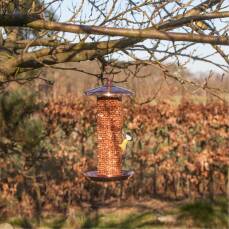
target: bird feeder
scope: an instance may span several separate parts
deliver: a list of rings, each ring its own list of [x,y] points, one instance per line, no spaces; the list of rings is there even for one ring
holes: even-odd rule
[[[122,98],[124,96],[132,96],[133,92],[125,88],[119,87],[112,85],[110,80],[106,85],[88,90],[84,93],[88,96],[97,96],[97,171],[89,171],[85,173],[85,176],[95,181],[113,181],[124,180],[133,175],[133,172],[131,171],[122,170],[122,152],[120,146],[122,142],[123,115]]]

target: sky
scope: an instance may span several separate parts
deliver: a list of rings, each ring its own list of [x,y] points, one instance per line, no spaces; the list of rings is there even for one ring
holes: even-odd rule
[[[209,73],[210,71],[214,71],[222,74],[224,72],[217,67],[211,64],[200,61],[194,61],[190,60],[187,64],[186,67],[192,72],[198,74]],[[72,3],[76,3],[76,1],[74,0],[65,0],[61,3],[61,7],[57,10],[62,13],[61,14],[60,21],[66,21],[71,15]],[[213,50],[210,44],[199,44],[195,46],[195,49],[197,49],[196,54],[199,54],[200,56],[204,56],[209,54]],[[224,60],[224,59],[219,56],[220,55],[216,55],[211,59],[221,64],[223,64],[227,65]],[[143,59],[147,59],[147,56],[145,52],[141,52],[137,55]],[[221,46],[222,49],[228,54],[229,54],[229,46]],[[67,33],[66,36],[67,39],[70,39],[75,35]],[[228,8],[224,10],[229,10]],[[87,13],[90,14],[90,12]],[[216,26],[217,28],[217,23]],[[147,40],[146,43],[147,45]]]

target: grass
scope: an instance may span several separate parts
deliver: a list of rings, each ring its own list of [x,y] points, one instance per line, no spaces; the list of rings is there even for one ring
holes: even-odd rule
[[[80,210],[76,211],[74,215],[69,218],[60,215],[47,218],[42,220],[40,227],[41,228],[54,229],[77,229],[81,228],[88,229],[107,229],[111,228],[124,229],[133,229],[137,228],[142,229],[161,228],[159,229],[170,228],[228,228],[227,220],[228,214],[227,208],[228,204],[225,198],[217,198],[217,200],[213,202],[208,200],[198,200],[194,202],[172,202],[152,199],[144,202],[138,202],[127,205],[124,204],[118,207],[102,207],[97,210],[92,210],[88,213]],[[34,220],[30,220],[23,218],[15,218],[7,221],[12,224],[12,225],[27,229],[31,228],[39,228],[36,224]],[[168,220],[171,218],[176,220],[172,222]]]
[[[32,229],[33,228],[33,224],[29,219],[25,218],[13,218],[9,220],[9,223],[14,226],[28,229]]]
[[[118,213],[107,214],[99,216],[98,219],[90,220],[86,221],[84,225],[81,227],[86,229],[89,228],[97,229],[108,228],[123,228],[127,229],[142,228],[150,228],[148,227],[144,227],[147,225],[155,222],[156,218],[155,214],[150,211],[146,211],[148,212],[138,213],[125,213],[121,215],[120,212]]]
[[[179,219],[184,221],[185,220],[191,220],[195,225],[199,227],[210,228],[228,228],[228,208],[227,210],[228,205],[227,201],[224,199],[219,199],[213,203],[209,201],[205,201],[201,200],[181,206],[180,211]]]

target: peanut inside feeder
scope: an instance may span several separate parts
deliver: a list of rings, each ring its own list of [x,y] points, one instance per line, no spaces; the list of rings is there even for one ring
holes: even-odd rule
[[[86,95],[97,95],[97,171],[89,171],[84,174],[93,180],[98,181],[105,181],[122,180],[126,179],[134,173],[130,171],[126,171],[122,170],[122,154],[120,146],[122,139],[123,116],[122,99],[122,95],[132,95],[133,93],[127,89],[107,84],[107,85],[92,89],[86,91]]]
[[[121,176],[121,148],[118,146],[121,144],[122,140],[123,113],[121,99],[119,98],[114,98],[102,97],[97,99],[97,142],[98,146],[97,151],[98,164],[97,167],[98,175],[113,176]]]

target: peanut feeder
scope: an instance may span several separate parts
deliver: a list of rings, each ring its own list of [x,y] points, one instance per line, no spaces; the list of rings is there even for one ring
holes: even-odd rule
[[[133,175],[133,172],[131,171],[122,170],[122,154],[121,150],[120,145],[122,141],[123,113],[122,101],[122,97],[126,95],[131,97],[134,93],[124,88],[123,88],[112,85],[110,80],[106,85],[88,90],[84,93],[88,96],[97,96],[97,171],[89,171],[84,174],[92,180],[99,181],[107,181],[124,180]]]

